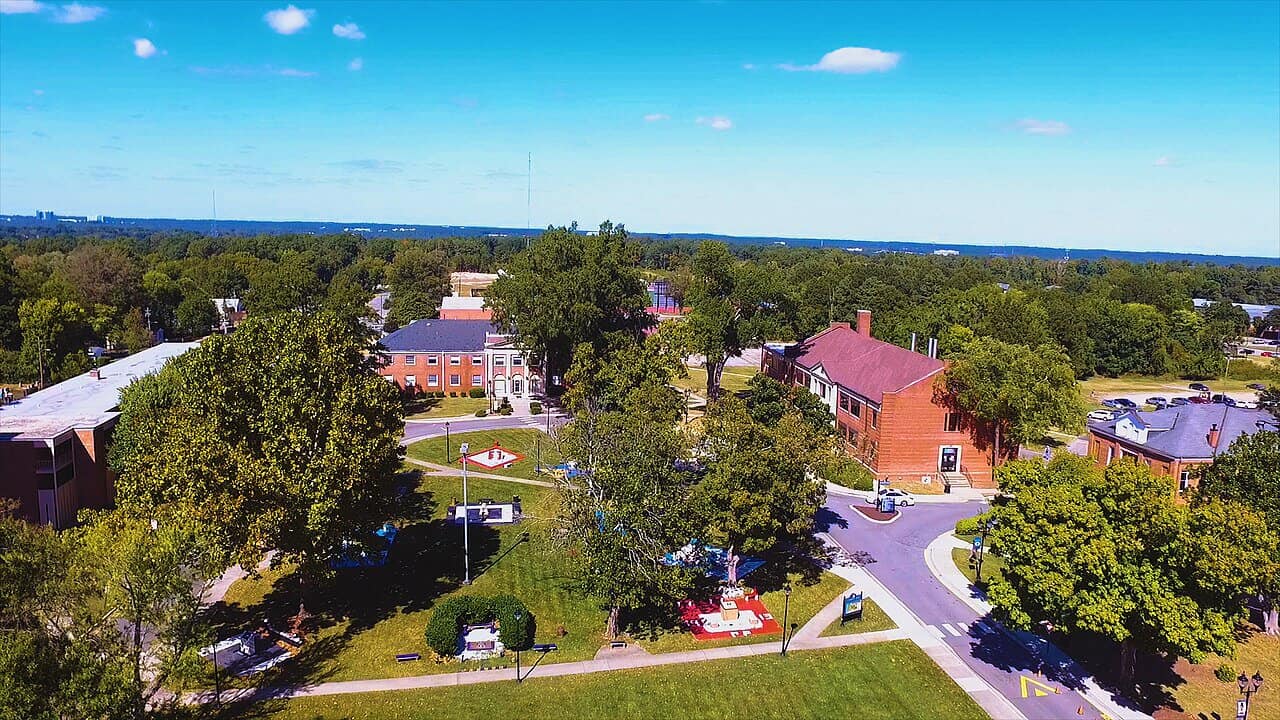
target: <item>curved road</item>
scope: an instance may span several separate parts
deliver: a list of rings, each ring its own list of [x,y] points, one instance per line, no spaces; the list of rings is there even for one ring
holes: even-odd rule
[[[953,530],[957,519],[977,514],[988,507],[984,502],[921,504],[903,509],[899,519],[889,524],[875,524],[849,506],[866,500],[829,492],[827,500],[826,532],[863,563],[864,568],[898,597],[925,626],[957,653],[963,662],[1007,699],[1029,720],[1065,720],[1106,717],[1074,690],[1084,687],[1082,672],[1074,662],[1048,663],[1000,630],[993,619],[981,616],[936,579],[924,561],[926,546],[941,534]],[[1023,632],[1014,634],[1020,641],[1034,641],[1034,637]]]
[[[427,438],[444,436],[447,421],[450,433],[460,433],[490,430],[520,428],[547,429],[547,415],[535,416],[524,415],[496,416],[481,418],[467,418],[455,420],[409,420],[405,422],[404,437],[400,445],[407,445],[413,442]],[[553,430],[564,424],[568,420],[559,414],[552,414],[550,418],[550,426]]]

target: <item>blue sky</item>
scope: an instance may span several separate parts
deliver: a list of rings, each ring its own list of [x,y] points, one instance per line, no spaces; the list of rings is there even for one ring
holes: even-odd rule
[[[527,152],[533,152],[532,225],[615,220],[638,230],[1166,250],[1280,256],[1280,3],[917,4],[616,3],[512,4],[149,2],[0,0],[0,213],[37,211],[132,216],[209,217],[215,190],[219,217],[525,226]]]

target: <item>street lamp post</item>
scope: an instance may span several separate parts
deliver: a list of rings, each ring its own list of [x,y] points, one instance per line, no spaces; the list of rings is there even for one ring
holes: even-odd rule
[[[515,650],[516,674],[517,683],[522,683],[520,664],[520,649],[518,644]],[[514,612],[514,617],[518,627],[522,618],[522,612],[518,610]]]
[[[467,454],[469,450],[469,443],[460,443],[460,450],[462,457],[463,508],[464,512],[464,585],[470,585],[469,552],[469,513],[467,471]]]
[[[782,657],[786,655],[788,640],[788,633],[789,601],[792,591],[790,583],[784,584],[784,607],[783,634],[781,652]]]
[[[446,455],[445,453],[446,464],[451,463],[450,442],[450,422],[446,421],[444,424],[446,433]]]
[[[1251,679],[1242,672],[1237,679],[1239,687],[1240,693],[1244,698],[1243,702],[1238,700],[1236,720],[1247,720],[1251,702],[1251,697],[1255,694],[1260,691],[1264,679],[1260,672],[1255,671]]]

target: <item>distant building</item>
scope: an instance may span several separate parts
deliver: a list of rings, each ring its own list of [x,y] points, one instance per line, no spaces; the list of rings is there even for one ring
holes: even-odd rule
[[[1269,305],[1242,303],[1231,303],[1244,310],[1250,317],[1251,321],[1255,322],[1263,318],[1270,312],[1277,309],[1280,309],[1280,305]],[[1203,298],[1192,298],[1193,306],[1197,309],[1205,309],[1214,304],[1216,302]]]
[[[450,276],[450,286],[453,295],[463,297],[482,297],[490,285],[499,277],[501,273],[453,272]]]
[[[495,330],[488,320],[446,319],[421,319],[383,337],[381,341],[388,359],[380,372],[383,377],[409,393],[440,392],[465,394],[473,389],[483,389],[491,398],[524,397],[541,392],[541,381],[535,369],[528,366],[524,352],[514,344],[510,337]]]
[[[74,524],[79,509],[109,507],[114,501],[114,475],[107,466],[107,450],[119,413],[119,392],[135,379],[160,370],[168,361],[194,347],[197,343],[169,343],[157,345],[32,394],[0,409],[0,496],[18,499],[20,518],[64,528]]]
[[[247,317],[247,311],[242,299],[235,298],[212,298],[217,314],[217,324],[224,330],[235,327]]]
[[[380,288],[368,302],[367,306],[369,310],[370,317],[367,321],[368,325],[377,332],[382,332],[389,314],[390,303],[389,305],[390,292]]]
[[[439,315],[440,319],[451,320],[490,320],[492,316],[492,311],[484,306],[485,300],[483,296],[466,297],[462,296],[448,296],[443,298]]]
[[[838,435],[847,450],[862,461],[880,479],[914,481],[939,479],[955,486],[993,487],[993,435],[991,427],[935,398],[934,385],[946,367],[945,362],[871,337],[871,312],[859,310],[856,330],[847,323],[833,323],[829,328],[796,344],[767,344],[762,355],[761,371],[776,380],[809,389],[829,406]],[[1002,460],[1017,456],[1017,446],[1012,443],[1001,447]]]
[[[1149,466],[1154,474],[1172,478],[1176,482],[1171,489],[1183,494],[1195,486],[1192,470],[1195,466],[1209,463],[1240,437],[1263,430],[1279,430],[1280,425],[1268,411],[1247,409],[1218,404],[1188,404],[1150,412],[1130,411],[1112,420],[1088,423],[1089,440],[1088,453],[1098,467],[1104,467],[1123,459],[1131,459]]]

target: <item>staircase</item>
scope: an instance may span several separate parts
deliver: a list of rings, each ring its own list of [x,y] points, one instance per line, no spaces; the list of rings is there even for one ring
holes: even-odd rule
[[[961,472],[943,472],[941,475],[945,485],[953,491],[958,488],[967,488],[971,487],[970,481],[966,475]]]

